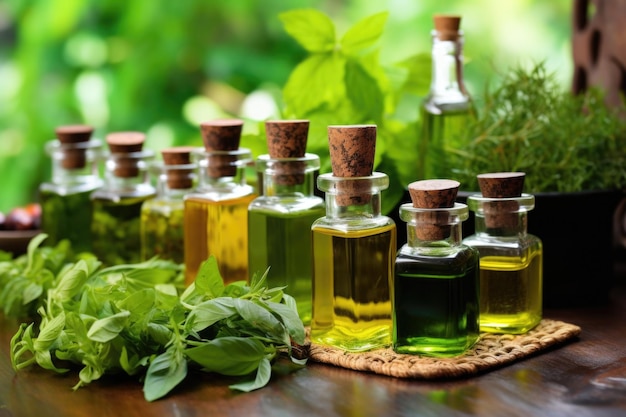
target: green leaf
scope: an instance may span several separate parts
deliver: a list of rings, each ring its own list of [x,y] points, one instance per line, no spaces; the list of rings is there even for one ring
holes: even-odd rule
[[[258,340],[252,338],[232,337],[221,337],[196,347],[191,348],[184,350],[187,357],[201,366],[206,370],[224,375],[237,376],[246,375],[254,371],[265,356],[266,353],[264,344]]]
[[[203,295],[213,298],[219,297],[224,292],[224,283],[220,273],[217,261],[215,256],[210,256],[207,260],[202,263],[197,274],[195,281],[195,288]]]
[[[293,338],[296,343],[303,344],[305,337],[305,331],[304,326],[296,310],[293,306],[272,302],[267,302],[268,306],[277,314],[279,315],[291,338]],[[293,299],[293,298],[285,294],[284,297]]]
[[[37,351],[49,350],[64,329],[65,323],[65,314],[63,312],[46,323],[42,322],[39,335],[34,341],[34,349]]]
[[[384,105],[384,97],[376,79],[371,76],[362,66],[358,61],[350,59],[347,63],[345,73],[345,81],[347,94],[354,107],[362,112],[362,123],[371,120],[377,124],[382,124]]]
[[[258,389],[262,388],[268,384],[270,380],[272,370],[270,360],[264,357],[260,362],[256,373],[256,377],[252,380],[230,385],[229,388],[245,392],[249,392]]]
[[[123,330],[127,323],[130,316],[130,312],[125,310],[118,313],[96,321],[92,324],[87,333],[89,339],[97,342],[104,343],[108,342],[113,339]]]
[[[221,297],[211,300],[209,300],[195,306],[188,316],[185,325],[185,330],[193,332],[198,332],[203,330],[217,322],[223,319],[228,318],[236,314],[236,310],[234,306],[234,299],[227,297]]]
[[[348,30],[340,40],[340,44],[342,51],[348,55],[354,55],[365,50],[373,45],[381,36],[388,17],[388,12],[384,11],[365,18],[358,22]]]
[[[80,260],[70,268],[63,271],[58,278],[58,282],[53,290],[54,298],[61,302],[64,302],[69,300],[81,290],[89,275],[89,271],[87,263],[83,260]]]
[[[274,337],[278,340],[282,340],[285,332],[285,327],[270,311],[252,301],[244,299],[234,299],[233,304],[236,310],[243,319],[255,328],[259,329]]]
[[[148,288],[132,293],[117,304],[118,308],[129,311],[134,316],[146,316],[153,309],[156,298],[156,293],[154,289]]]
[[[155,358],[150,363],[143,386],[144,396],[147,401],[153,401],[165,396],[181,382],[186,378],[188,370],[187,363],[182,351],[176,345],[172,345],[168,350]]]
[[[283,23],[286,32],[290,35],[308,51],[313,53],[328,52],[332,51],[335,47],[336,40],[334,23],[326,14],[314,9],[301,9],[289,11],[279,14],[279,18]]]
[[[37,283],[31,282],[26,287],[23,292],[22,298],[22,305],[26,305],[31,302],[37,300],[43,293],[43,286]]]

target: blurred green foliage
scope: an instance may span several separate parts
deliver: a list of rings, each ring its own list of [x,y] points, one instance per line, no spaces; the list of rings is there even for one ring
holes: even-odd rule
[[[261,119],[273,117],[300,117],[297,112],[285,113],[282,93],[291,72],[310,55],[284,29],[279,14],[295,9],[316,8],[329,16],[335,24],[338,37],[357,22],[376,13],[385,12],[389,14],[378,46],[377,65],[385,68],[404,62],[407,68],[420,68],[413,58],[429,52],[432,13],[441,12],[462,14],[466,41],[466,79],[470,90],[479,91],[487,81],[497,79],[504,66],[529,60],[544,61],[558,69],[565,86],[570,80],[569,50],[571,2],[566,0],[547,2],[539,0],[443,0],[435,2],[417,2],[410,0],[367,1],[299,0],[175,1],[153,0],[50,0],[40,1],[4,0],[0,5],[0,212],[37,199],[38,185],[50,178],[50,163],[42,145],[54,137],[54,128],[61,124],[88,123],[95,126],[98,138],[111,131],[136,130],[148,133],[146,146],[156,150],[171,145],[200,144],[198,122],[218,117],[237,116],[246,119],[244,144],[258,154],[264,149]],[[409,118],[417,115],[414,98],[399,102],[396,110]],[[429,83],[427,77],[408,77],[419,84]],[[395,175],[394,165],[388,163],[389,175]],[[330,116],[328,124],[339,124]]]

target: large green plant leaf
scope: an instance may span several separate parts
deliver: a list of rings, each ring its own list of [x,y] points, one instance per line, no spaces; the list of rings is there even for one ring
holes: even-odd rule
[[[340,40],[340,45],[343,52],[347,55],[353,55],[361,52],[374,45],[381,36],[389,13],[385,11],[367,17],[358,22],[348,30]]]
[[[314,9],[300,9],[282,13],[278,16],[283,23],[286,31],[304,47],[307,51],[315,53],[332,51],[335,47],[336,38],[335,33],[335,26],[331,19],[323,13]]]

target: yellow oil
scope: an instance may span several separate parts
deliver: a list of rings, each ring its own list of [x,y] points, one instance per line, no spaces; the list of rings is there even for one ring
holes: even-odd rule
[[[530,249],[525,256],[516,257],[486,256],[480,258],[480,330],[486,332],[519,334],[526,332],[538,324],[542,317],[542,251]]]
[[[248,279],[248,205],[256,196],[252,194],[241,197],[217,201],[190,196],[184,202],[184,237],[185,277],[187,285],[194,281],[200,265],[213,254],[216,258],[220,272],[225,283]]]
[[[313,308],[311,326],[311,338],[313,342],[337,347],[349,351],[363,351],[386,346],[391,343],[392,316],[391,298],[390,294],[396,248],[396,229],[394,224],[372,229],[353,231],[343,231],[313,226]]]

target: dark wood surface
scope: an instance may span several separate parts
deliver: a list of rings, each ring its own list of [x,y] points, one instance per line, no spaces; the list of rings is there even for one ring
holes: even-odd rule
[[[313,363],[292,374],[275,376],[266,388],[247,394],[230,392],[228,378],[206,375],[194,375],[166,398],[152,403],[144,400],[140,381],[127,377],[110,377],[75,391],[70,388],[77,382],[77,374],[58,375],[38,368],[31,368],[15,373],[11,367],[9,356],[9,342],[16,329],[16,322],[0,318],[0,416],[34,416],[41,417],[70,416],[230,416],[348,416],[352,417],[365,416],[556,416],[579,417],[626,416],[626,286],[621,282],[613,291],[609,305],[589,308],[546,310],[544,317],[561,320],[581,326],[581,336],[570,343],[502,368],[467,379],[448,381],[430,381],[404,380],[336,368],[331,366]]]

